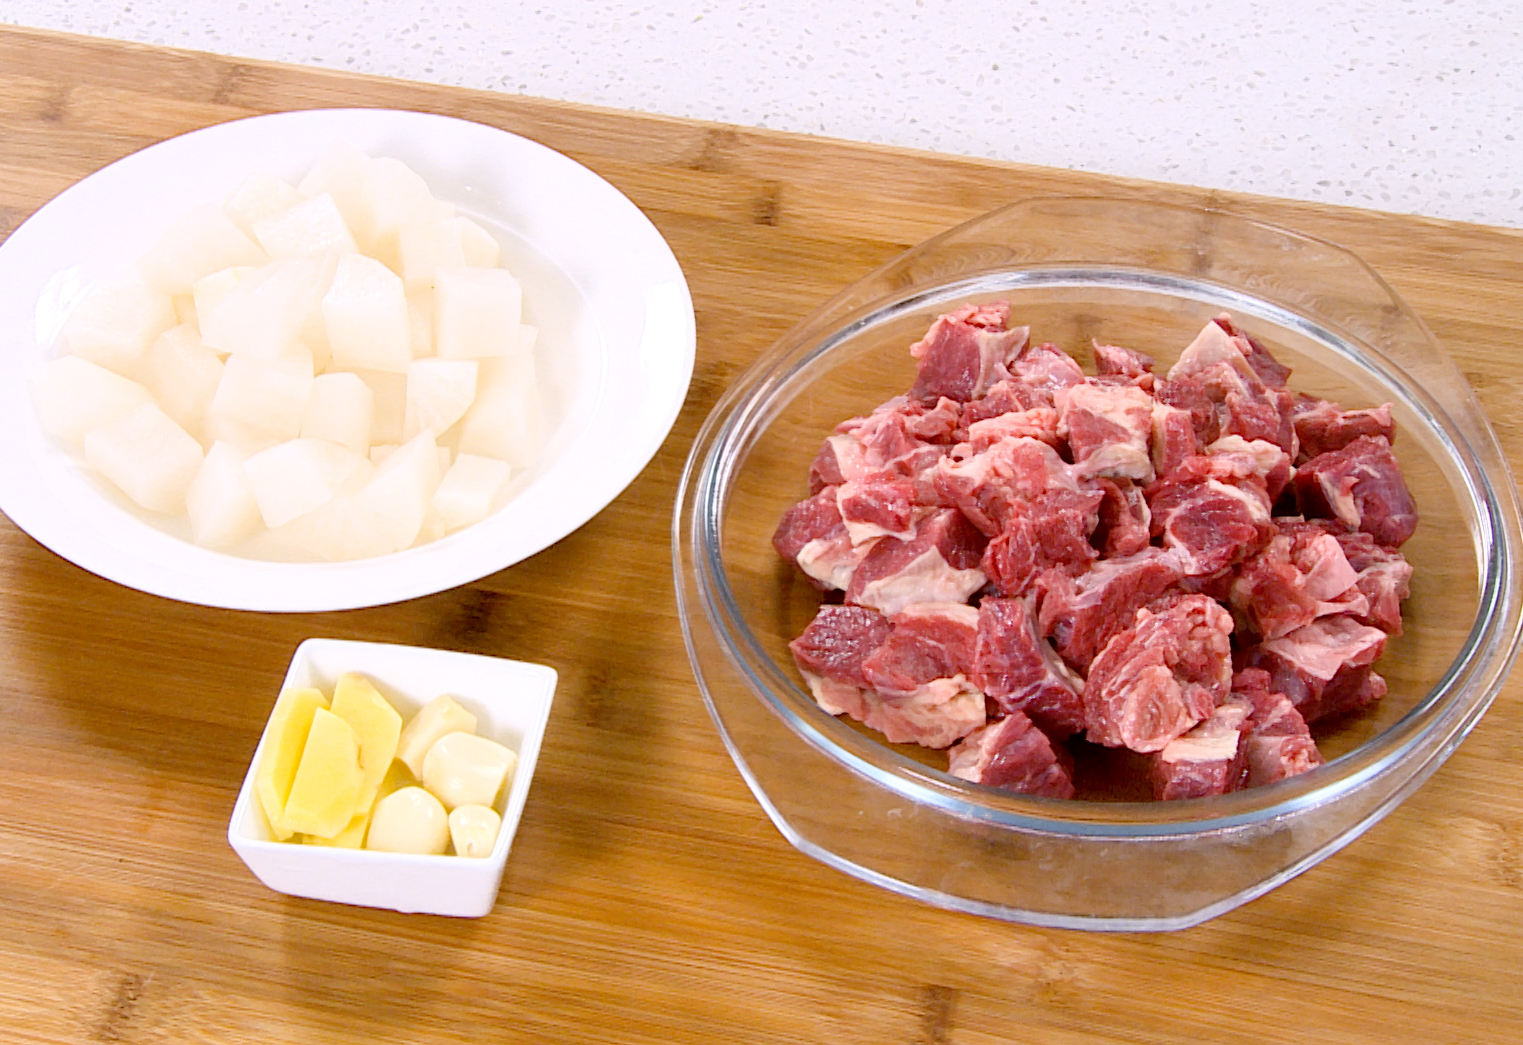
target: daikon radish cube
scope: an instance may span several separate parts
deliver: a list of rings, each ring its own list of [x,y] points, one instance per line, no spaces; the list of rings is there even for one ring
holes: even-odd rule
[[[500,245],[491,234],[466,218],[456,217],[450,219],[409,223],[399,226],[398,237],[401,272],[409,292],[434,288],[438,269],[468,266],[496,268],[500,259]]]
[[[364,778],[359,759],[359,737],[347,723],[327,709],[316,708],[307,738],[284,808],[285,826],[292,831],[330,839],[344,830],[356,813]]]
[[[133,377],[148,347],[159,334],[175,325],[176,317],[169,295],[148,286],[134,269],[94,286],[74,309],[62,328],[62,341],[75,355],[126,376]]]
[[[372,464],[378,466],[398,448],[398,444],[375,444],[370,447],[369,452],[369,458]]]
[[[198,321],[192,293],[187,292],[175,295],[171,299],[171,305],[176,317],[177,325],[185,325],[198,326]]]
[[[422,779],[424,760],[429,750],[443,736],[454,732],[475,733],[478,720],[475,715],[448,695],[441,695],[422,707],[405,725],[400,735],[396,758],[404,764],[415,777]]]
[[[298,189],[304,196],[313,197],[324,194],[330,195],[343,216],[346,224],[357,240],[363,242],[367,240],[366,198],[372,159],[343,142],[335,142],[319,158],[307,174],[298,184]]]
[[[366,189],[364,231],[357,236],[367,245],[367,252],[384,262],[395,271],[400,272],[399,230],[404,224],[448,218],[454,215],[454,206],[436,201],[423,178],[400,161],[389,157],[380,157],[372,160]]]
[[[221,378],[224,366],[217,354],[202,343],[194,327],[182,325],[170,329],[157,338],[146,354],[142,370],[144,383],[166,414],[194,436],[202,432],[205,415]]]
[[[506,269],[465,266],[440,268],[435,275],[435,354],[444,359],[469,359],[501,356],[513,350],[521,315],[521,289],[516,279]]]
[[[482,361],[476,399],[461,423],[458,452],[496,458],[516,468],[528,467],[536,458],[543,444],[540,397],[536,384],[534,360],[532,354],[516,354]]]
[[[369,516],[372,528],[378,533],[388,552],[403,550],[413,544],[419,534],[431,500],[441,480],[438,448],[430,430],[426,430],[403,444],[377,467],[374,474],[355,498],[357,507]]]
[[[449,533],[483,520],[494,510],[499,495],[507,483],[511,469],[507,463],[497,459],[462,453],[457,456],[453,464],[443,478],[431,501],[431,518],[443,533]]]
[[[198,329],[202,326],[200,317],[212,313],[217,306],[239,283],[245,277],[257,269],[253,267],[243,266],[224,269],[205,276],[195,282],[192,287],[192,293]]]
[[[321,303],[333,273],[333,259],[291,258],[274,262],[243,275],[209,311],[198,308],[203,343],[216,351],[272,360],[298,341],[311,313]]]
[[[368,474],[370,466],[367,460],[335,443],[320,439],[298,438],[281,443],[250,456],[243,465],[261,515],[266,525],[273,528],[306,514],[330,500],[344,483],[362,469]]]
[[[426,428],[442,434],[463,416],[475,399],[479,367],[475,360],[422,359],[413,361],[408,368],[403,438],[410,439]]]
[[[412,360],[410,329],[405,293],[401,278],[374,259],[359,255],[346,255],[339,260],[331,285],[321,302],[333,364],[341,368],[392,371],[405,371]]]
[[[316,688],[293,688],[281,691],[264,732],[262,749],[255,779],[255,792],[273,834],[281,842],[294,833],[285,823],[285,808],[311,729],[316,711],[327,708],[328,701]]]
[[[408,293],[407,297],[410,333],[411,352],[414,359],[425,358],[434,356],[433,338],[433,296],[432,289]]]
[[[139,262],[147,282],[152,286],[170,295],[187,293],[197,281],[210,274],[233,266],[259,266],[271,260],[265,252],[219,208],[211,204],[205,204],[190,211],[176,221]]]
[[[497,239],[489,232],[469,219],[461,217],[456,219],[459,223],[465,265],[476,267],[498,267],[501,263],[501,246]]]
[[[282,441],[297,437],[306,414],[314,381],[310,359],[304,349],[267,361],[236,354],[228,359],[206,415],[206,430],[210,437],[247,445],[272,441]]]
[[[346,672],[336,680],[332,706],[333,713],[344,719],[360,736],[360,762],[365,777],[359,801],[359,809],[369,809],[374,802],[384,778],[394,758],[402,725],[402,717],[368,679],[361,675]]]
[[[222,207],[228,217],[250,237],[254,236],[253,222],[275,216],[302,202],[306,198],[291,184],[269,172],[259,171],[246,178]]]
[[[47,434],[77,447],[90,430],[116,421],[153,400],[148,390],[138,383],[77,356],[69,355],[41,363],[31,374],[30,394],[40,427]]]
[[[300,433],[303,438],[325,439],[341,445],[357,454],[365,454],[369,451],[374,414],[374,393],[362,378],[352,372],[332,372],[315,377]]]
[[[301,202],[281,213],[256,220],[253,224],[255,235],[270,257],[276,259],[354,253],[359,249],[352,234],[332,196],[325,193]]]
[[[373,395],[373,414],[370,444],[400,444],[404,425],[407,380],[405,372],[392,372],[360,369],[354,372],[371,388]]]
[[[399,227],[398,237],[401,274],[409,292],[432,290],[439,267],[462,267],[467,265],[462,235],[461,224],[465,219],[455,219],[405,223]]]
[[[203,455],[201,445],[172,420],[155,403],[142,404],[120,419],[92,430],[84,436],[84,455],[87,464],[98,471],[141,507],[151,511],[176,514],[184,512],[186,491],[201,466]]]
[[[185,502],[193,539],[199,544],[212,548],[227,548],[246,540],[259,531],[262,521],[252,488],[242,466],[244,454],[228,442],[215,442],[210,448],[186,493]]]

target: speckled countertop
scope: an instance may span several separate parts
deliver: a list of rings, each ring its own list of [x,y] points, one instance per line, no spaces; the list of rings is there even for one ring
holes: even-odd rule
[[[181,0],[0,0],[0,22],[591,104],[985,157],[1523,228],[1523,11],[1514,0],[1351,0],[1341,3],[1159,3],[1092,0],[885,0],[730,2],[472,2],[444,4],[422,19],[418,4],[401,0],[283,0],[208,4]]]

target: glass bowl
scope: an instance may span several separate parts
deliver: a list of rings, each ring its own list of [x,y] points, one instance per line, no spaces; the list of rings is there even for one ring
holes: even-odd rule
[[[943,907],[1037,925],[1120,930],[1181,929],[1230,910],[1328,857],[1388,813],[1437,768],[1481,717],[1506,677],[1520,638],[1519,506],[1509,468],[1469,386],[1423,325],[1385,282],[1356,256],[1328,242],[1217,210],[1109,199],[1063,198],[1024,201],[992,212],[917,246],[832,299],[761,358],[719,401],[695,442],[677,499],[674,528],[676,588],[689,656],[709,710],[746,782],[780,831],[800,850],[859,878]],[[1415,567],[1403,627],[1377,666],[1391,688],[1373,708],[1313,729],[1326,764],[1270,786],[1185,801],[1059,800],[1010,793],[952,777],[943,753],[897,744],[822,711],[801,683],[787,645],[814,618],[821,596],[769,543],[783,511],[808,495],[808,466],[834,425],[909,389],[915,365],[907,350],[939,315],[965,304],[1009,300],[1013,322],[1072,351],[1096,338],[1152,354],[1162,374],[1206,322],[1223,309],[1294,372],[1290,387],[1358,408],[1391,402],[1398,429],[1395,451],[1419,509],[1421,524],[1402,550]]]

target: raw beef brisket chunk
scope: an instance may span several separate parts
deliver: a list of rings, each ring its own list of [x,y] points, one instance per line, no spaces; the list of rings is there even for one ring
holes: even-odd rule
[[[1387,691],[1373,666],[1400,627],[1413,569],[1398,549],[1417,527],[1417,511],[1390,446],[1395,433],[1390,404],[1354,410],[1288,389],[1289,370],[1225,313],[1204,325],[1165,374],[1142,351],[1095,341],[1093,376],[1063,350],[1012,327],[1007,303],[966,306],[938,318],[910,351],[917,371],[912,387],[830,432],[808,470],[810,497],[785,511],[773,539],[777,552],[843,605],[826,605],[791,646],[799,671],[823,711],[850,716],[893,742],[947,749],[951,773],[968,780],[1031,794],[1066,798],[1098,786],[1111,768],[1147,764],[1158,800],[1202,798],[1283,780],[1322,764],[1309,724],[1366,707]],[[1076,781],[1073,753],[1084,743],[1137,753],[1086,757]]]
[[[966,780],[1022,793],[1062,799],[1072,798],[1075,792],[1069,771],[1061,763],[1050,739],[1022,712],[1015,710],[1002,719],[975,730],[949,752],[949,774]]]

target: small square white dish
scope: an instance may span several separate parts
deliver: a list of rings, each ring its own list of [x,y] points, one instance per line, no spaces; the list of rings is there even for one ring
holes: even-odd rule
[[[262,737],[235,804],[228,832],[229,843],[258,879],[273,890],[293,896],[414,913],[481,918],[493,909],[513,838],[527,797],[557,682],[557,673],[547,666],[465,653],[409,646],[328,639],[307,639],[297,648],[281,688],[317,687],[330,697],[339,675],[352,671],[365,675],[407,720],[431,699],[447,693],[478,718],[477,732],[514,750],[519,758],[497,807],[503,822],[491,855],[486,858],[403,854],[276,842],[255,794],[255,772],[265,748]]]

